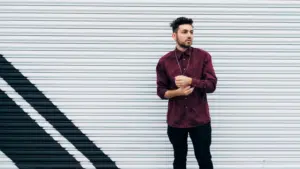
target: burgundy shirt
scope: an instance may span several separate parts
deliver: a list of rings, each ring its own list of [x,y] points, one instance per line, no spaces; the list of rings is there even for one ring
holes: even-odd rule
[[[184,128],[194,127],[201,124],[205,124],[210,122],[210,118],[209,107],[207,100],[207,93],[212,93],[215,91],[217,83],[217,78],[213,67],[211,55],[207,52],[201,49],[197,48],[190,47],[184,52],[177,50],[171,51],[166,54],[160,58],[158,62],[156,68],[157,82],[157,95],[162,99],[167,99],[163,96],[167,90],[172,90],[177,89],[175,82],[175,77],[181,74],[181,69],[184,74],[183,75],[187,76],[192,78],[192,83],[191,87],[195,87],[194,91],[190,95],[186,96],[179,96],[168,99],[168,103],[167,120],[167,124],[173,127]],[[179,58],[177,63],[176,55]],[[179,65],[182,66],[180,71]]]

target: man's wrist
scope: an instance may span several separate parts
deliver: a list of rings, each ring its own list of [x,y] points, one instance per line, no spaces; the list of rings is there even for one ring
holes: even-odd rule
[[[179,96],[183,95],[182,94],[181,90],[178,88],[179,89],[170,90],[166,91],[165,96],[167,98],[171,98]]]
[[[177,96],[181,96],[182,95],[180,87],[179,89],[178,87],[175,91],[175,95]]]
[[[189,78],[188,82],[190,86],[191,84],[192,86],[192,78]]]

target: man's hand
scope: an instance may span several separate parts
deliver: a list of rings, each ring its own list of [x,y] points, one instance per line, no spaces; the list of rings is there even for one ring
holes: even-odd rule
[[[194,89],[194,87],[192,88],[189,86],[185,87],[181,87],[177,89],[177,90],[179,94],[179,96],[186,96],[192,93]]]
[[[175,82],[176,86],[180,88],[181,87],[185,87],[191,85],[192,81],[192,78],[186,76],[180,75],[175,77]]]

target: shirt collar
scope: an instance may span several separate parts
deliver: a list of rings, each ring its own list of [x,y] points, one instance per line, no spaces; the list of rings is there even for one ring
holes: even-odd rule
[[[185,56],[189,57],[190,56],[191,56],[192,47],[187,48],[184,52],[183,52],[179,50],[176,48],[175,47],[176,56],[177,56],[179,60],[183,58]]]

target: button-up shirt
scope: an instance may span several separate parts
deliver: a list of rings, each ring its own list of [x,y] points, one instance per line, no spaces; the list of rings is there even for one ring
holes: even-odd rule
[[[168,99],[167,122],[167,124],[173,127],[184,128],[194,127],[201,124],[205,124],[210,122],[210,118],[209,107],[207,100],[207,93],[212,93],[215,91],[217,83],[217,78],[213,67],[212,58],[209,53],[202,49],[190,47],[184,53],[176,49],[169,52],[160,58],[158,62],[156,67],[157,87],[157,95],[162,99],[167,99],[164,95],[167,90],[174,90],[178,88],[175,83],[175,77],[179,75],[187,76],[192,78],[191,87],[195,87],[193,91],[190,95],[186,96],[179,96]],[[176,58],[177,55],[178,61]]]

